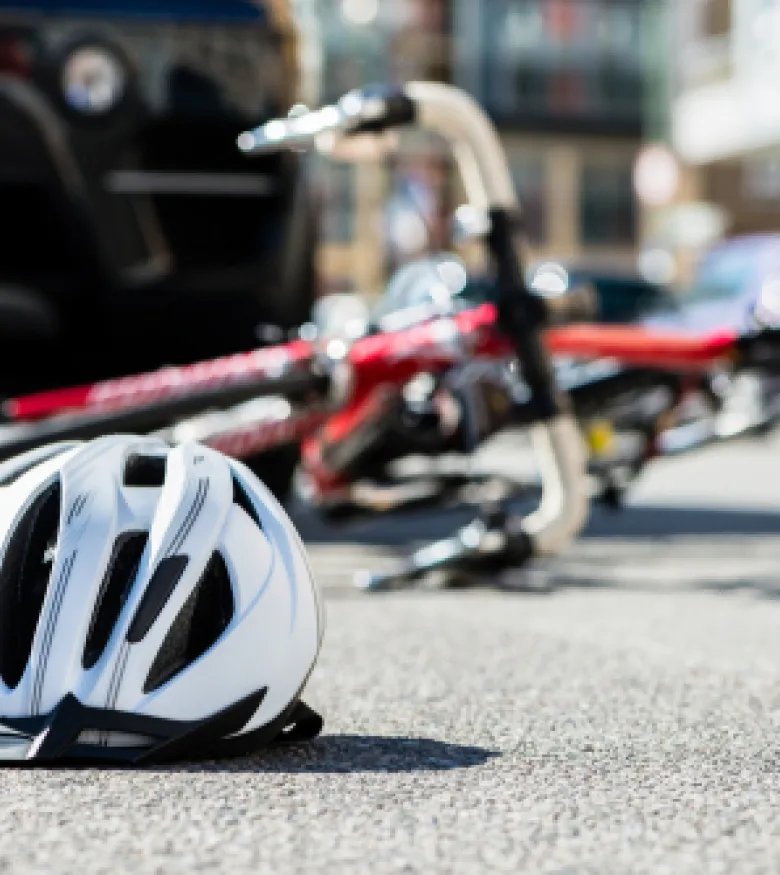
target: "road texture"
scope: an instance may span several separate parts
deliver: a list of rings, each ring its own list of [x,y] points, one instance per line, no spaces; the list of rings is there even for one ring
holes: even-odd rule
[[[255,759],[134,772],[115,770],[1,772],[0,872],[327,873],[754,873],[780,873],[780,455],[780,437],[772,435],[661,463],[648,473],[623,514],[596,511],[585,536],[566,556],[513,580],[514,590],[492,585],[444,591],[430,587],[371,597],[348,588],[350,571],[368,562],[383,563],[405,540],[449,530],[457,515],[419,513],[331,532],[302,517],[316,568],[329,595],[326,644],[306,697],[327,716],[325,736],[308,746]]]

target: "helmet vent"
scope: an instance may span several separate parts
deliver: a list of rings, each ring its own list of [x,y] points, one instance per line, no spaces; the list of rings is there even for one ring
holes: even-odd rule
[[[165,479],[167,458],[163,456],[157,456],[137,454],[132,454],[127,459],[125,464],[123,482],[126,487],[163,487]]]
[[[0,466],[0,487],[10,486],[27,473],[41,464],[60,455],[73,448],[72,444],[54,444],[39,452],[31,452],[26,460],[10,461]]]
[[[61,504],[61,484],[57,479],[37,496],[16,525],[0,567],[0,676],[9,688],[16,688],[23,675],[29,659],[36,629],[49,583],[54,551],[58,538]]]
[[[150,670],[144,685],[144,693],[149,693],[159,688],[198,659],[217,641],[228,626],[234,614],[235,608],[233,593],[227,566],[220,553],[214,552],[200,580],[175,619]]]
[[[250,499],[248,494],[243,486],[235,476],[233,476],[233,502],[239,507],[255,522],[258,527],[262,529],[262,524],[258,514]]]
[[[99,660],[105,649],[136,578],[138,570],[148,539],[147,533],[134,532],[121,535],[115,542],[110,561],[93,610],[82,660],[84,669],[91,669]]]

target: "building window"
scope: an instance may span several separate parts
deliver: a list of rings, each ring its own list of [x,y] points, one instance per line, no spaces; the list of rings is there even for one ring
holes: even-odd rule
[[[600,50],[615,57],[619,57],[635,63],[640,56],[641,48],[641,19],[642,11],[635,6],[619,3],[605,4],[600,9],[595,30],[599,40]]]
[[[562,70],[551,73],[547,78],[547,105],[554,113],[563,115],[579,113],[589,105],[591,96],[589,92],[587,77],[577,70]]]
[[[725,36],[731,31],[731,0],[706,0],[705,6],[703,12],[703,32],[708,36]]]
[[[615,115],[626,115],[642,103],[644,92],[644,85],[641,72],[629,69],[616,63],[604,63],[598,73],[598,82],[597,91],[607,111]]]
[[[544,244],[547,239],[547,207],[545,166],[542,158],[512,158],[511,169],[514,183],[520,203],[526,237],[533,244]]]
[[[550,43],[562,45],[582,43],[585,39],[592,24],[593,3],[580,0],[544,0],[542,9],[548,39]]]
[[[481,73],[473,86],[478,98],[500,121],[529,120],[537,124],[554,120],[580,124],[597,119],[602,123],[638,124],[641,120],[643,65],[640,40],[642,5],[630,0],[462,0],[459,4],[478,3],[478,12],[470,11],[464,19],[475,32],[470,38],[478,43],[469,50],[481,55]],[[462,41],[470,35],[461,33]]]
[[[780,205],[780,154],[772,154],[745,159],[742,170],[743,180],[743,197],[754,208],[777,210]]]
[[[636,206],[632,181],[632,169],[629,163],[622,165],[610,165],[602,163],[587,163],[583,166],[581,182],[580,219],[582,243],[586,245],[632,245],[636,238]]]
[[[322,237],[324,243],[348,244],[352,242],[355,232],[354,218],[355,214],[355,171],[352,165],[322,161],[317,174],[321,182],[321,199]]]

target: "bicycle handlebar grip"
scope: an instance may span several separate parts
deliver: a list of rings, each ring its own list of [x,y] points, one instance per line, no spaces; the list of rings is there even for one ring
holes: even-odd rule
[[[347,94],[339,103],[339,107],[351,121],[345,134],[350,135],[368,133],[379,133],[414,123],[416,119],[416,105],[402,88],[380,84],[375,84]]]
[[[298,147],[311,146],[321,134],[330,131],[344,137],[362,134],[381,133],[387,130],[413,123],[416,118],[416,104],[401,88],[385,85],[373,85],[347,93],[335,106],[330,106],[285,119],[274,119],[252,130],[243,132],[237,139],[237,148],[246,154],[260,154]]]

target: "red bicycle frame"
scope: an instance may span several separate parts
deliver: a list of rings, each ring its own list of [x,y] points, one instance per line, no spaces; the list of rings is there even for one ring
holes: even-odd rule
[[[3,411],[11,422],[32,423],[30,435],[35,434],[35,422],[49,440],[91,434],[92,422],[105,431],[116,419],[125,429],[151,417],[168,423],[186,409],[194,413],[264,394],[286,395],[291,385],[304,402],[282,419],[246,421],[213,435],[207,442],[238,456],[247,456],[304,438],[322,425],[327,439],[337,441],[350,431],[353,423],[420,373],[440,374],[466,361],[507,359],[516,355],[514,346],[499,329],[497,310],[491,303],[447,317],[441,317],[403,331],[364,337],[347,349],[340,341],[314,343],[302,340],[216,360],[8,400]],[[552,354],[592,358],[615,358],[623,364],[690,373],[703,372],[719,361],[727,360],[738,338],[730,332],[699,337],[672,333],[651,333],[639,327],[578,325],[549,329],[544,337]],[[14,451],[12,437],[3,444]]]

